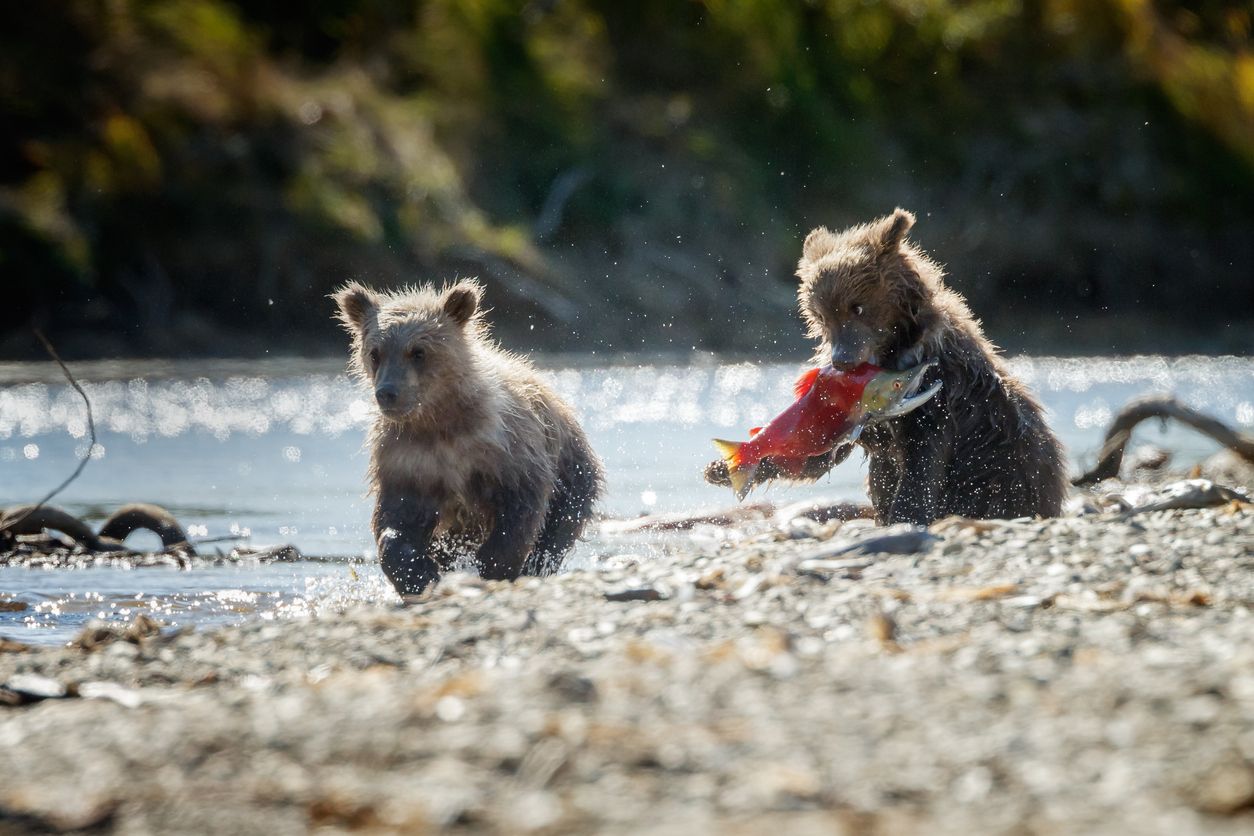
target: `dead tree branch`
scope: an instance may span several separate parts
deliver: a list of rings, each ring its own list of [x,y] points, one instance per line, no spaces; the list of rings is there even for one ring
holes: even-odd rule
[[[45,505],[33,505],[13,507],[6,512],[0,512],[0,526],[5,534],[12,536],[39,534],[44,531],[59,531],[81,545],[95,552],[114,551],[122,548],[105,542],[84,523],[80,519],[57,507]]]
[[[1072,481],[1075,486],[1085,486],[1118,476],[1127,444],[1136,425],[1150,419],[1174,419],[1191,427],[1231,450],[1254,465],[1254,438],[1239,433],[1217,419],[1199,412],[1170,397],[1162,396],[1149,396],[1129,402],[1116,416],[1107,432],[1095,466]]]
[[[90,458],[97,441],[94,419],[90,402],[87,395],[49,341],[39,329],[32,329],[35,335],[52,359],[57,363],[71,386],[82,398],[85,405],[90,440],[86,455],[82,458],[73,472],[61,483],[36,503],[20,514],[5,520],[0,526],[0,535],[12,536],[12,532],[28,517],[35,513],[67,487],[81,474]]]

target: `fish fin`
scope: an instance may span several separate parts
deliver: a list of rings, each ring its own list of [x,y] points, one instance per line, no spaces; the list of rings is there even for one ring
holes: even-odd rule
[[[729,480],[738,499],[743,499],[747,493],[756,465],[749,468],[742,469],[740,465],[741,451],[745,443],[718,439],[714,439],[714,444],[727,463]]]
[[[796,398],[800,398],[807,394],[813,386],[821,369],[815,368],[806,371],[797,379],[794,385],[794,394]]]
[[[735,468],[734,470],[729,467],[729,475],[733,488],[738,500],[743,500],[747,495],[753,483],[753,477],[757,469],[757,464],[747,468]]]
[[[755,436],[762,431],[763,427],[759,426],[757,427],[750,428],[749,432],[751,437]]]

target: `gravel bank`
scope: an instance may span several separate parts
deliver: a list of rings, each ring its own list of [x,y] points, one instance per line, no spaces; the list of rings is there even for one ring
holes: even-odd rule
[[[1249,833],[1254,820],[1254,509],[1233,503],[1217,508],[1082,517],[1030,523],[938,524],[930,532],[873,530],[863,521],[820,525],[805,519],[732,544],[700,532],[647,556],[619,555],[602,568],[509,585],[452,575],[427,599],[406,607],[362,609],[330,617],[169,636],[141,622],[126,636],[98,630],[76,648],[0,650],[0,832],[95,827],[118,832],[295,833],[312,828],[534,832],[1037,833]],[[65,688],[67,698],[26,701]]]

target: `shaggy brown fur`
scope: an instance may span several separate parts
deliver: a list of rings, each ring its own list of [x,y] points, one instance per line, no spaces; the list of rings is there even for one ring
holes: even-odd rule
[[[943,284],[943,270],[905,238],[916,218],[899,208],[888,217],[835,234],[821,227],[808,234],[798,268],[800,306],[811,336],[821,340],[817,358],[845,367],[867,361],[898,370],[930,358],[939,364],[922,383],[925,388],[938,378],[943,382],[942,393],[914,412],[867,428],[859,442],[870,454],[869,489],[878,519],[886,523],[903,521],[924,524],[952,514],[981,519],[1058,515],[1066,489],[1063,450],[1044,421],[1040,404],[1009,372],[961,296]]]
[[[929,358],[939,363],[921,382],[924,389],[941,379],[942,392],[912,413],[866,428],[858,441],[869,454],[869,491],[878,521],[925,524],[950,514],[982,519],[1058,515],[1066,490],[1063,454],[1031,392],[1012,377],[961,296],[942,283],[943,270],[905,238],[915,220],[912,214],[899,208],[891,215],[837,234],[821,227],[808,234],[798,267],[800,308],[811,336],[821,341],[814,362],[848,368],[867,361],[899,371]],[[816,479],[845,458],[852,447],[843,447],[809,461],[803,479]],[[721,484],[726,482],[726,467],[715,461],[706,470],[706,479]]]
[[[377,500],[372,523],[382,567],[400,594],[417,593],[430,585],[461,551],[473,550],[478,569],[485,578],[513,579],[522,574],[542,574],[555,570],[581,534],[602,488],[602,467],[571,410],[538,376],[526,360],[502,351],[489,336],[479,309],[483,289],[474,281],[462,281],[444,289],[412,288],[394,293],[378,293],[352,282],[335,293],[340,319],[353,338],[351,366],[359,377],[373,385],[379,413],[371,430],[369,479]]]

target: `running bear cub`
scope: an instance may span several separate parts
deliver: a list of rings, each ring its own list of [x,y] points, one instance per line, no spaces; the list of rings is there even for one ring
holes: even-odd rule
[[[528,361],[503,351],[490,336],[480,310],[483,289],[477,282],[465,280],[438,290],[428,285],[385,294],[351,282],[334,294],[342,323],[352,336],[351,366],[356,375],[373,385],[379,412],[371,430],[369,479],[376,501],[372,523],[383,571],[401,595],[422,592],[461,554],[473,552],[475,564],[485,579],[509,579],[554,571],[581,534],[603,487],[602,467],[570,408],[540,379]]]
[[[941,393],[910,414],[866,427],[858,442],[869,455],[869,492],[878,522],[927,524],[941,517],[1004,518],[1059,515],[1066,489],[1063,453],[1032,394],[1009,372],[960,294],[943,285],[943,270],[905,237],[915,222],[913,214],[899,208],[890,215],[836,234],[821,226],[807,235],[798,267],[800,308],[810,336],[820,341],[814,362],[849,369],[865,361],[898,371],[926,360],[936,361],[919,388],[943,381]],[[849,455],[850,445],[809,460],[804,478],[816,479]],[[706,469],[708,481],[726,483],[726,469],[715,462]]]

